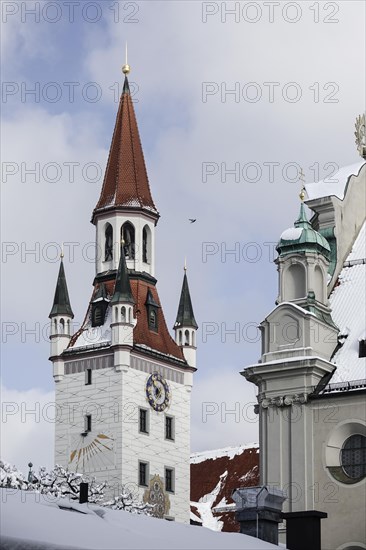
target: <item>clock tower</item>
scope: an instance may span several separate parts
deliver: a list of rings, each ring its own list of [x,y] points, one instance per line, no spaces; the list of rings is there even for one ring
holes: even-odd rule
[[[136,498],[155,505],[153,514],[158,517],[189,523],[190,481],[190,402],[195,364],[195,334],[196,326],[185,272],[178,314],[182,329],[175,341],[169,333],[157,289],[155,274],[155,230],[159,217],[151,193],[127,76],[130,67],[124,66],[125,79],[100,197],[92,215],[92,222],[96,228],[96,267],[90,301],[82,327],[72,335],[71,327],[72,313],[62,259],[51,314],[51,357],[55,386],[57,414],[55,430],[55,462],[78,472],[93,475],[100,481],[107,481],[111,494],[119,494],[123,485],[127,486]]]

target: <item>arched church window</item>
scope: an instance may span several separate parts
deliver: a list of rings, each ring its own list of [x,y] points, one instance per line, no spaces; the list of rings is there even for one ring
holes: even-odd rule
[[[315,296],[318,301],[323,302],[324,300],[324,287],[323,274],[321,269],[319,266],[315,266],[314,273],[314,286]]]
[[[64,334],[65,332],[65,322],[63,318],[60,319],[61,334]]]
[[[122,322],[125,322],[126,320],[126,308],[123,306],[121,309],[121,318]]]
[[[190,345],[189,342],[189,332],[187,329],[184,334],[185,334],[185,345]]]
[[[142,259],[144,263],[150,263],[151,259],[151,231],[150,229],[146,224],[143,229],[142,238]]]
[[[285,286],[286,290],[287,300],[293,300],[305,297],[306,295],[306,278],[305,269],[302,264],[292,264],[285,273],[286,280],[285,281]]]
[[[113,230],[112,225],[108,223],[105,230],[105,261],[108,261],[113,259]]]
[[[366,475],[366,437],[361,434],[353,434],[345,442],[341,450],[341,465],[346,475],[353,480],[362,480]]]
[[[124,252],[126,259],[130,259],[130,260],[135,258],[135,230],[133,225],[129,221],[124,223],[121,229],[121,239],[124,244]]]
[[[179,334],[179,345],[182,345],[182,332],[180,329]]]

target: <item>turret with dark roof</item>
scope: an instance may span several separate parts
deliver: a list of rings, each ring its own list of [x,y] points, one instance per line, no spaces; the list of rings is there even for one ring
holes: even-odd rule
[[[66,279],[62,256],[61,259],[58,277],[56,287],[53,304],[49,317],[50,318],[54,317],[58,315],[67,315],[74,319],[74,315],[71,308]]]
[[[118,303],[127,303],[134,304],[134,299],[132,294],[130,282],[124,253],[123,246],[121,246],[121,252],[119,266],[117,272],[115,287],[113,296],[111,300],[111,304]]]
[[[186,272],[186,269],[185,269],[182,287],[179,305],[176,320],[174,325],[174,329],[181,327],[193,327],[194,329],[198,328],[194,315],[193,310],[190,294]]]

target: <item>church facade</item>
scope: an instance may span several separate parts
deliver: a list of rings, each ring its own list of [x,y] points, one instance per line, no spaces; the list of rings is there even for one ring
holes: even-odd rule
[[[261,324],[262,340],[262,354],[259,363],[248,367],[240,374],[258,387],[258,406],[260,437],[260,484],[282,488],[288,496],[284,504],[284,512],[316,511],[327,512],[328,517],[322,520],[322,549],[327,550],[353,550],[366,548],[365,504],[366,498],[366,185],[365,147],[361,145],[361,155],[365,158],[354,165],[343,168],[329,181],[307,184],[301,195],[313,214],[309,221],[303,202],[295,226],[283,232],[277,246],[278,256],[276,261],[279,280],[279,292],[275,307]],[[285,543],[285,524],[282,535]]]
[[[155,269],[155,231],[159,216],[151,194],[145,163],[127,77],[130,67],[124,66],[125,79],[100,197],[91,217],[96,229],[96,268],[91,297],[83,324],[74,335],[71,330],[73,315],[71,308],[62,257],[51,314],[51,355],[58,415],[55,428],[55,462],[78,472],[89,474],[111,486],[111,495],[118,495],[124,485],[139,500],[153,504],[155,516],[187,523],[189,519],[190,487],[190,404],[193,374],[196,370],[196,324],[185,271],[175,327],[175,340],[169,333],[156,286]]]

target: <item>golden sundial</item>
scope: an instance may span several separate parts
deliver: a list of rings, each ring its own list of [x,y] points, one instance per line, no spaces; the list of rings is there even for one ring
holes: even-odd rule
[[[103,470],[114,465],[115,461],[115,452],[114,439],[111,434],[90,431],[90,432],[79,433],[71,436],[69,463],[70,468],[76,471],[82,472],[99,470]]]

